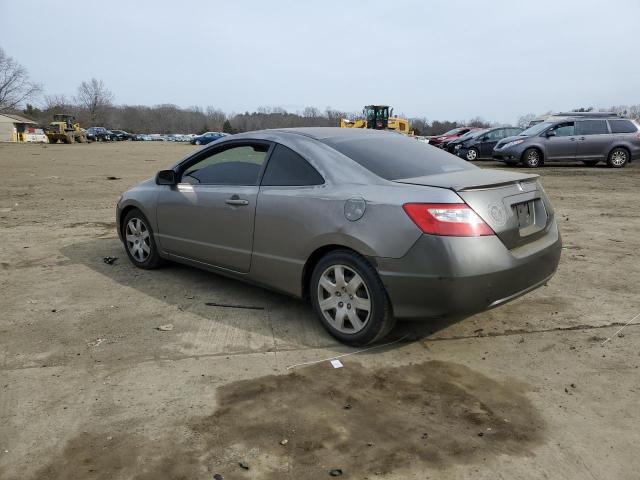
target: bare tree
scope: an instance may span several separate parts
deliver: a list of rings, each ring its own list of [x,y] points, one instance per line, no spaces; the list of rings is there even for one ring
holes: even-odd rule
[[[83,81],[78,88],[78,93],[76,99],[77,103],[88,110],[91,124],[94,125],[100,121],[104,121],[106,112],[112,104],[114,97],[113,93],[106,88],[103,81],[92,78],[89,82]]]
[[[15,61],[12,57],[8,56],[2,48],[0,48],[0,111],[7,111],[15,109],[25,101],[34,97],[42,91],[40,85],[30,81],[27,71],[24,67]]]
[[[536,118],[536,115],[532,113],[528,113],[519,117],[517,124],[518,127],[523,128],[527,128],[530,122]]]
[[[63,94],[54,94],[50,95],[44,95],[44,102],[45,110],[49,110],[64,109],[71,105],[71,101]]]

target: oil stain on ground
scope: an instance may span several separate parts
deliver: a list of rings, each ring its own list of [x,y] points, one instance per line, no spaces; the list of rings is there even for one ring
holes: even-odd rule
[[[118,439],[113,448],[106,447],[104,439],[77,438],[68,444],[62,456],[39,473],[41,478],[65,478],[208,479],[216,472],[227,478],[273,479],[326,478],[330,469],[340,468],[344,478],[361,478],[368,475],[408,472],[428,468],[444,469],[449,465],[479,461],[492,455],[529,455],[532,448],[543,440],[544,422],[525,395],[525,387],[517,382],[500,383],[462,365],[436,361],[405,366],[371,369],[351,361],[341,369],[333,369],[324,364],[303,368],[286,375],[270,376],[227,384],[218,390],[218,408],[211,416],[193,418],[172,430],[170,438],[149,441],[142,438]],[[247,463],[249,470],[240,469],[239,462]]]

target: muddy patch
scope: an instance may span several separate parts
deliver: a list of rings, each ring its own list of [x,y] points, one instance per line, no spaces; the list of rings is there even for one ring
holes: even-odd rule
[[[193,418],[171,429],[166,438],[149,440],[131,435],[119,435],[107,441],[107,431],[96,437],[77,438],[69,442],[62,455],[33,478],[152,478],[157,479],[208,478],[217,472],[227,478],[279,479],[286,478],[325,478],[331,469],[342,469],[344,478],[416,471],[426,468],[442,469],[453,464],[481,461],[491,455],[530,455],[533,447],[543,440],[544,422],[525,395],[525,387],[517,382],[499,383],[463,365],[434,361],[419,364],[372,370],[350,361],[341,369],[332,369],[326,364],[301,369],[290,374],[229,383],[218,391],[218,409],[210,416]],[[241,462],[250,467],[248,471],[239,466]]]

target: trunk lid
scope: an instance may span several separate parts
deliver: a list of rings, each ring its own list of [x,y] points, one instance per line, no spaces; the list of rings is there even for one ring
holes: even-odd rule
[[[445,188],[455,191],[494,231],[508,249],[513,249],[534,241],[546,234],[546,228],[553,219],[553,211],[547,197],[538,180],[538,175],[496,170],[472,169],[412,178],[394,180],[399,183]]]

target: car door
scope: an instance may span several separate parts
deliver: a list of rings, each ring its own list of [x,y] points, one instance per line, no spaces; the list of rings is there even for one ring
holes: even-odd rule
[[[556,124],[545,132],[546,139],[544,140],[545,146],[545,160],[550,161],[563,161],[575,159],[577,144],[577,139],[575,135],[575,125],[573,121]]]
[[[485,157],[491,157],[495,146],[500,139],[505,137],[503,136],[504,129],[495,129],[484,134],[482,138],[483,139],[480,145],[480,156],[484,158]]]
[[[609,130],[606,120],[594,119],[576,120],[576,132],[578,136],[576,158],[579,160],[603,160],[607,153],[613,137]]]
[[[200,153],[182,163],[178,168],[178,184],[169,186],[159,194],[157,210],[158,234],[161,248],[170,254],[238,272],[249,272],[253,242],[254,223],[259,181],[263,168],[272,146],[271,142],[251,141],[243,142],[231,141]]]

